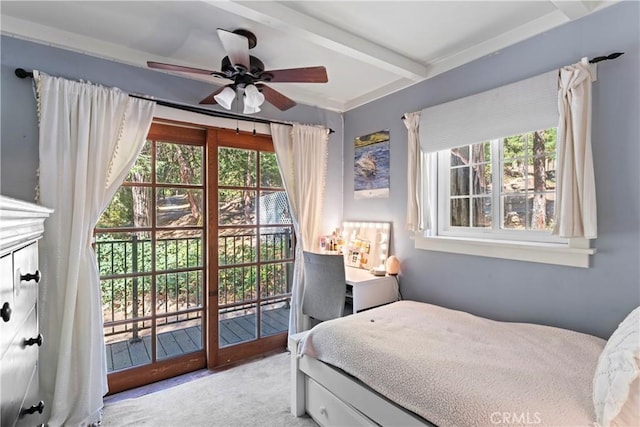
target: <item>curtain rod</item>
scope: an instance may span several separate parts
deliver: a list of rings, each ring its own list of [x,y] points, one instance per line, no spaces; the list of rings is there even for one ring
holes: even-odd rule
[[[155,99],[146,96],[134,94],[129,94],[130,97],[152,101],[159,105],[174,108],[185,111],[193,112],[215,117],[265,124],[271,124],[271,123],[292,126],[292,124],[284,122],[259,118],[250,118],[237,114],[207,109],[191,105],[186,105],[163,100]],[[22,68],[15,69],[16,76],[22,79],[30,77],[33,78],[33,72],[29,72]],[[333,129],[329,128],[328,131],[329,134],[336,133]]]
[[[605,56],[599,56],[589,60],[589,63],[596,63],[608,60],[612,60],[617,58],[624,54],[624,52],[615,52]],[[404,114],[401,118],[401,120],[405,120]]]

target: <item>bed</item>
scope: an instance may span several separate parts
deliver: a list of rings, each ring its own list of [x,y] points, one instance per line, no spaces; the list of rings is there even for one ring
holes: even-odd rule
[[[592,394],[592,385],[599,357],[607,342],[597,337],[558,328],[524,323],[498,322],[433,305],[411,301],[399,302],[320,324],[312,330],[290,337],[292,380],[291,411],[298,416],[307,413],[322,426],[382,425],[453,426],[527,425],[592,426],[596,419]]]

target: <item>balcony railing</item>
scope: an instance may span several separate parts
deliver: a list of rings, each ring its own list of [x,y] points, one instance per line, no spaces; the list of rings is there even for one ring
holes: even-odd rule
[[[184,237],[157,238],[154,248],[147,232],[97,235],[95,246],[101,280],[104,327],[105,336],[130,332],[136,340],[140,331],[152,327],[152,286],[155,277],[156,294],[155,313],[163,325],[198,319],[202,316],[202,299],[205,274],[201,235]],[[255,234],[244,233],[220,236],[218,258],[220,270],[218,305],[221,313],[246,310],[249,303],[256,299],[257,274],[260,275],[261,290],[260,299],[266,302],[275,302],[289,300],[292,274],[291,232],[289,228],[277,228],[274,233],[260,233],[259,245]],[[247,264],[254,261],[259,247],[261,266]],[[155,274],[152,260],[155,256]]]

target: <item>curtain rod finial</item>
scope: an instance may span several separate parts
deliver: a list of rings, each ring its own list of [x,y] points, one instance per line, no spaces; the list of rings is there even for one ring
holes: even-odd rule
[[[15,71],[15,75],[18,77],[23,79],[29,77],[33,77],[33,72],[29,72],[25,70],[22,68],[17,68]]]
[[[602,56],[596,57],[590,60],[589,62],[592,63],[597,63],[603,61],[616,59],[617,58],[624,54],[624,52],[615,52],[606,56]]]

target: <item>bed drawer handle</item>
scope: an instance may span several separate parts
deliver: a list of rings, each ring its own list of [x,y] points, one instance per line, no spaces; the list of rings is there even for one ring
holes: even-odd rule
[[[21,273],[20,277],[20,281],[29,281],[34,280],[38,284],[41,278],[41,274],[39,270],[36,270],[35,273],[29,273],[22,275]]]
[[[0,310],[0,316],[4,322],[9,322],[10,318],[11,318],[12,310],[10,306],[9,302],[5,302]]]
[[[20,413],[21,416],[33,414],[37,411],[41,415],[44,409],[45,405],[44,401],[39,401],[38,404],[32,405],[31,407],[27,408],[23,408]]]
[[[319,412],[326,417],[327,415],[327,411],[325,407],[323,406],[321,406]]]
[[[38,334],[38,336],[34,338],[25,339],[24,341],[24,345],[27,346],[31,346],[37,344],[39,348],[41,346],[43,342],[43,338],[42,334]]]

